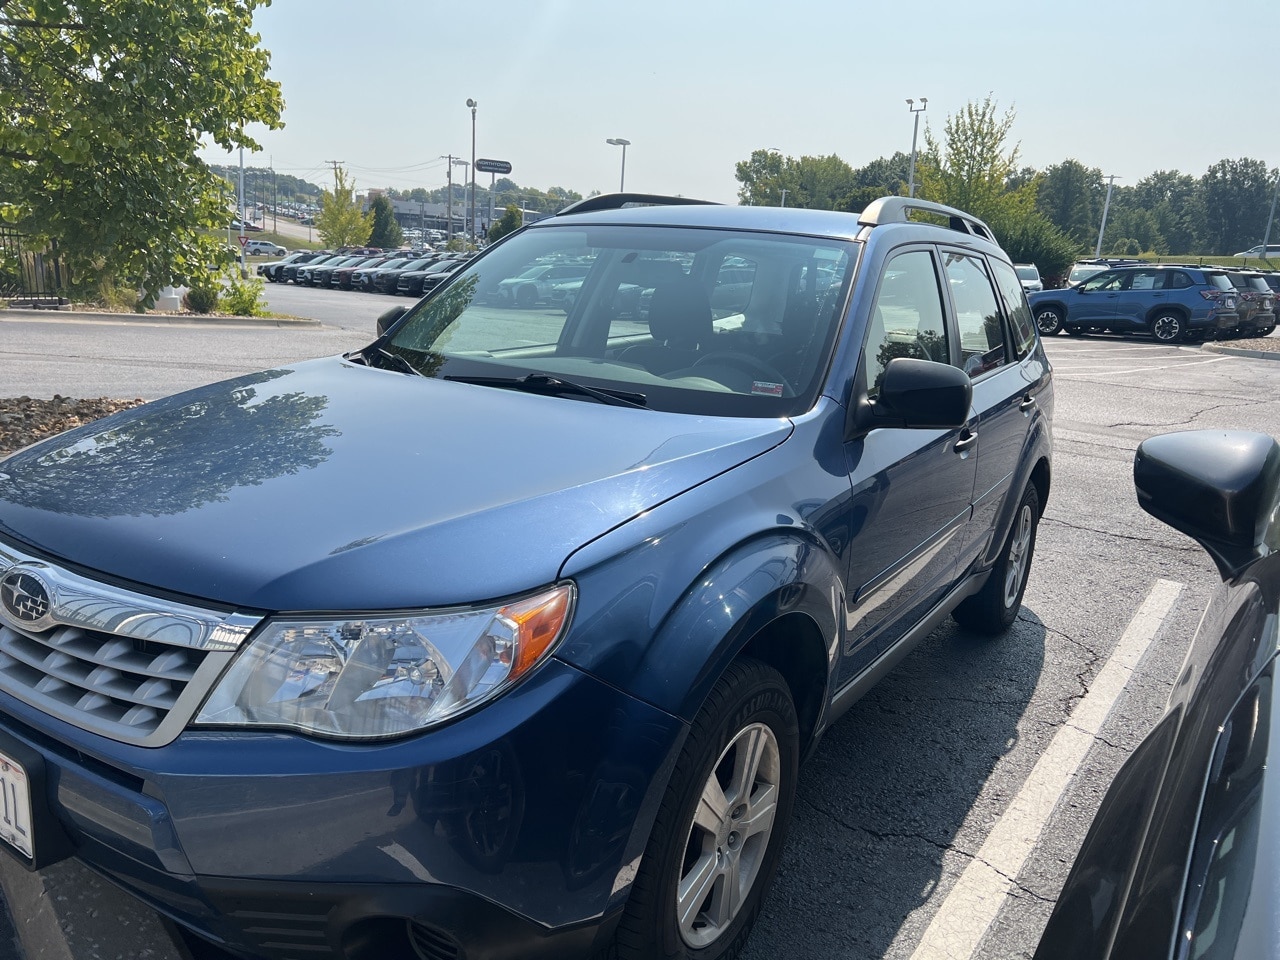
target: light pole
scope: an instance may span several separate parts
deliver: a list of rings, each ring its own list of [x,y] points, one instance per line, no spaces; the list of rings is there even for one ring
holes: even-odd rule
[[[632,142],[622,138],[609,138],[605,141],[608,144],[622,147],[621,173],[620,180],[620,188],[619,192],[625,192],[625,165],[626,149]]]
[[[915,183],[915,170],[916,164],[919,115],[927,109],[927,98],[922,97],[918,108],[914,105],[915,101],[911,98],[906,99],[910,112],[914,115],[913,128],[913,136],[910,160],[908,197],[914,197]]]
[[[1114,183],[1118,175],[1109,175],[1108,180],[1108,186],[1104,204],[1104,208],[1095,251],[1095,259],[1101,256],[1104,235]]]
[[[1277,197],[1280,197],[1280,175],[1278,175],[1269,213],[1266,227],[1264,233],[1262,257],[1267,259],[1268,253],[1267,246],[1270,240],[1272,223],[1274,222],[1277,201]]]
[[[475,150],[476,128],[476,115],[477,101],[469,98],[466,102],[471,111],[472,122],[471,167],[470,174],[471,178],[469,203],[471,220],[471,238],[473,246],[477,244],[475,211]]]
[[[786,202],[787,188],[781,188],[781,201],[780,206],[785,209]]]

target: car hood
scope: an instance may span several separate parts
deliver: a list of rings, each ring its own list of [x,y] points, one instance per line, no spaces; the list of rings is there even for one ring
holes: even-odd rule
[[[462,603],[501,597],[556,580],[564,560],[577,548],[642,512],[781,443],[791,430],[788,421],[695,417],[449,382],[368,368],[333,357],[239,378],[147,404],[55,437],[0,461],[0,535],[102,575],[225,604],[269,610],[373,610]]]

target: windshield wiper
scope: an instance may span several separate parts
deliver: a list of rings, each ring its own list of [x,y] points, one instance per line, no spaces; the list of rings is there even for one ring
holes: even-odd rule
[[[372,346],[344,355],[344,359],[354,362],[362,363],[367,366],[373,366],[368,355],[369,351],[384,359],[389,361],[402,372],[416,376],[426,376],[415,367],[402,355],[392,352],[382,347]]]
[[[477,385],[517,389],[529,392],[549,394],[574,394],[591,398],[604,404],[648,409],[645,394],[625,391],[600,389],[557,377],[539,373],[531,373],[521,377],[499,377],[452,375],[442,379]]]

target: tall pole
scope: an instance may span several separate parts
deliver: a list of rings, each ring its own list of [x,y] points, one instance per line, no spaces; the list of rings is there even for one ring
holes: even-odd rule
[[[1104,208],[1095,251],[1095,259],[1100,257],[1102,249],[1104,232],[1108,216],[1110,202],[1115,179],[1117,179],[1117,175],[1109,175],[1108,180],[1108,186],[1104,204]]]
[[[1280,175],[1278,175],[1266,226],[1264,233],[1262,257],[1265,260],[1268,256],[1267,246],[1269,242],[1271,234],[1271,227],[1274,220],[1277,203],[1277,197],[1280,196]]]
[[[245,258],[245,232],[244,170],[243,145],[241,145],[239,151],[239,181],[238,185],[239,215],[240,270],[242,278],[248,278],[248,273]]]
[[[278,233],[278,175],[274,170],[273,157],[269,157],[273,179],[273,232]]]
[[[785,209],[786,202],[787,188],[781,188],[781,201],[780,206]]]
[[[610,138],[605,141],[611,145],[620,146],[622,150],[621,166],[620,185],[619,192],[625,192],[625,167],[626,149],[632,142],[623,138]]]
[[[476,115],[477,101],[469,98],[465,103],[471,109],[472,124],[470,201],[471,229],[471,239],[473,245],[477,245],[476,225],[475,186],[475,152],[476,130]]]
[[[915,101],[911,98],[907,99],[909,110],[914,115],[912,145],[910,159],[908,197],[914,197],[915,185],[915,174],[917,150],[919,115],[927,109],[927,98],[922,97],[918,108],[914,105]]]
[[[454,159],[451,154],[446,156],[447,160],[447,215],[446,244],[451,243],[453,236],[453,201],[452,178],[452,167],[454,163]]]
[[[495,200],[494,193],[496,182],[496,172],[491,172],[491,184],[489,196],[489,207],[488,226],[491,231],[494,221],[494,206]]]

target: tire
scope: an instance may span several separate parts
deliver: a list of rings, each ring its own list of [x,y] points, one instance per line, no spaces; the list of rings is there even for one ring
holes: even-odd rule
[[[1277,325],[1274,322],[1263,327],[1257,331],[1256,336],[1258,338],[1266,337],[1275,331]]]
[[[729,960],[741,952],[778,864],[794,800],[798,769],[799,739],[797,715],[786,683],[776,670],[758,661],[744,658],[731,664],[716,684],[691,727],[666,790],[616,935],[617,960]]]
[[[530,285],[525,285],[518,288],[515,295],[515,302],[518,307],[527,308],[533,307],[537,301],[537,289]]]
[[[1072,337],[1081,337],[1092,331],[1091,328],[1082,326],[1073,325],[1065,327],[1066,333]]]
[[[1061,310],[1055,307],[1044,307],[1036,316],[1037,326],[1042,337],[1055,336],[1063,330],[1064,316]]]
[[[951,614],[957,623],[969,630],[988,635],[1004,633],[1013,623],[1020,609],[1033,556],[1040,513],[1040,503],[1037,487],[1029,483],[1018,506],[1008,537],[987,581],[979,592],[963,601]]]
[[[1187,327],[1185,321],[1180,314],[1168,311],[1164,311],[1153,317],[1149,324],[1149,328],[1152,336],[1157,342],[1166,343],[1174,343],[1186,337]]]

